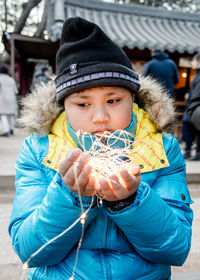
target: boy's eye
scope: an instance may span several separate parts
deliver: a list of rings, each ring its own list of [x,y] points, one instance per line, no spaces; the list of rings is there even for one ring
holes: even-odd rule
[[[80,107],[86,107],[90,105],[87,103],[78,103],[80,104],[76,104]]]
[[[112,104],[114,104],[120,101],[120,99],[110,99],[112,100],[108,100],[107,103]]]

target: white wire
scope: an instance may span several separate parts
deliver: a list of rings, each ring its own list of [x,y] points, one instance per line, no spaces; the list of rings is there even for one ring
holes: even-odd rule
[[[127,168],[132,165],[131,160],[129,154],[133,155],[133,151],[131,147],[132,142],[129,138],[130,134],[133,138],[133,135],[125,131],[120,131],[118,136],[112,133],[106,134],[106,139],[115,139],[113,143],[109,147],[109,142],[106,146],[103,142],[102,144],[102,139],[104,136],[100,137],[96,137],[94,141],[90,134],[92,145],[89,151],[90,157],[91,157],[90,162],[93,168],[94,176],[98,179],[104,178],[109,176],[114,173],[118,170],[123,161],[123,167]],[[31,259],[41,252],[44,248],[61,237],[69,231],[79,222],[83,219],[83,215],[85,215],[85,219],[93,204],[94,200],[94,196],[92,197],[91,204],[85,212],[84,211],[80,189],[77,184],[78,193],[81,209],[81,214],[79,218],[72,224],[58,235],[54,237],[44,244],[36,251],[31,255],[25,263],[27,266]],[[84,235],[84,222],[82,225],[82,229],[81,236],[79,240],[77,249],[76,254],[75,262],[72,275],[70,278],[70,280],[74,278],[76,268],[78,260],[78,256]],[[82,136],[78,131],[77,133],[79,143],[81,147],[84,152],[86,151],[85,146],[85,142],[84,133]],[[124,142],[124,148],[113,148],[114,144],[119,140]],[[74,171],[75,181],[79,182],[78,181],[77,165],[75,162],[74,167]],[[131,161],[127,162],[120,158],[120,157],[124,156]],[[23,280],[25,275],[24,270],[22,275],[21,280]],[[126,138],[124,136],[125,134]],[[122,136],[123,138],[120,138]]]

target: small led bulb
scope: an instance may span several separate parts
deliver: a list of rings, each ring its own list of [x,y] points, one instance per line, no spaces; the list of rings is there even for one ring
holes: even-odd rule
[[[68,279],[70,280],[74,280],[73,276],[72,276]]]
[[[85,224],[85,219],[82,218],[80,221],[82,225]]]
[[[28,268],[28,263],[26,261],[23,265],[23,270],[27,270]]]
[[[81,215],[81,219],[86,219],[86,213],[84,213]]]

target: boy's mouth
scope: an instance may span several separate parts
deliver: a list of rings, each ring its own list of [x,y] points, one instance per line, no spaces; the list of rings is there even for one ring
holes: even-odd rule
[[[113,132],[108,130],[104,129],[106,130],[98,130],[93,132],[92,134],[98,136],[102,137],[103,136],[109,135],[109,134]]]

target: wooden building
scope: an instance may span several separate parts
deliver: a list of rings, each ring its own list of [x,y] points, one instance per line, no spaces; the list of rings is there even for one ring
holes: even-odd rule
[[[183,101],[184,95],[188,90],[193,74],[189,61],[195,53],[200,51],[200,16],[197,14],[193,14],[170,11],[138,5],[131,4],[127,5],[114,4],[92,0],[49,0],[48,15],[47,17],[46,28],[49,39],[46,40],[24,36],[19,37],[15,34],[11,34],[11,39],[7,40],[7,46],[10,45],[12,74],[14,73],[16,57],[20,63],[25,63],[28,58],[46,58],[55,70],[55,57],[58,47],[63,23],[67,18],[79,16],[94,22],[100,26],[109,37],[123,48],[132,62],[134,67],[137,71],[142,72],[143,66],[151,57],[151,51],[157,49],[164,51],[175,61],[179,69],[180,80],[175,89],[176,98]],[[21,67],[21,72],[25,72],[22,76],[26,76],[26,70]]]

